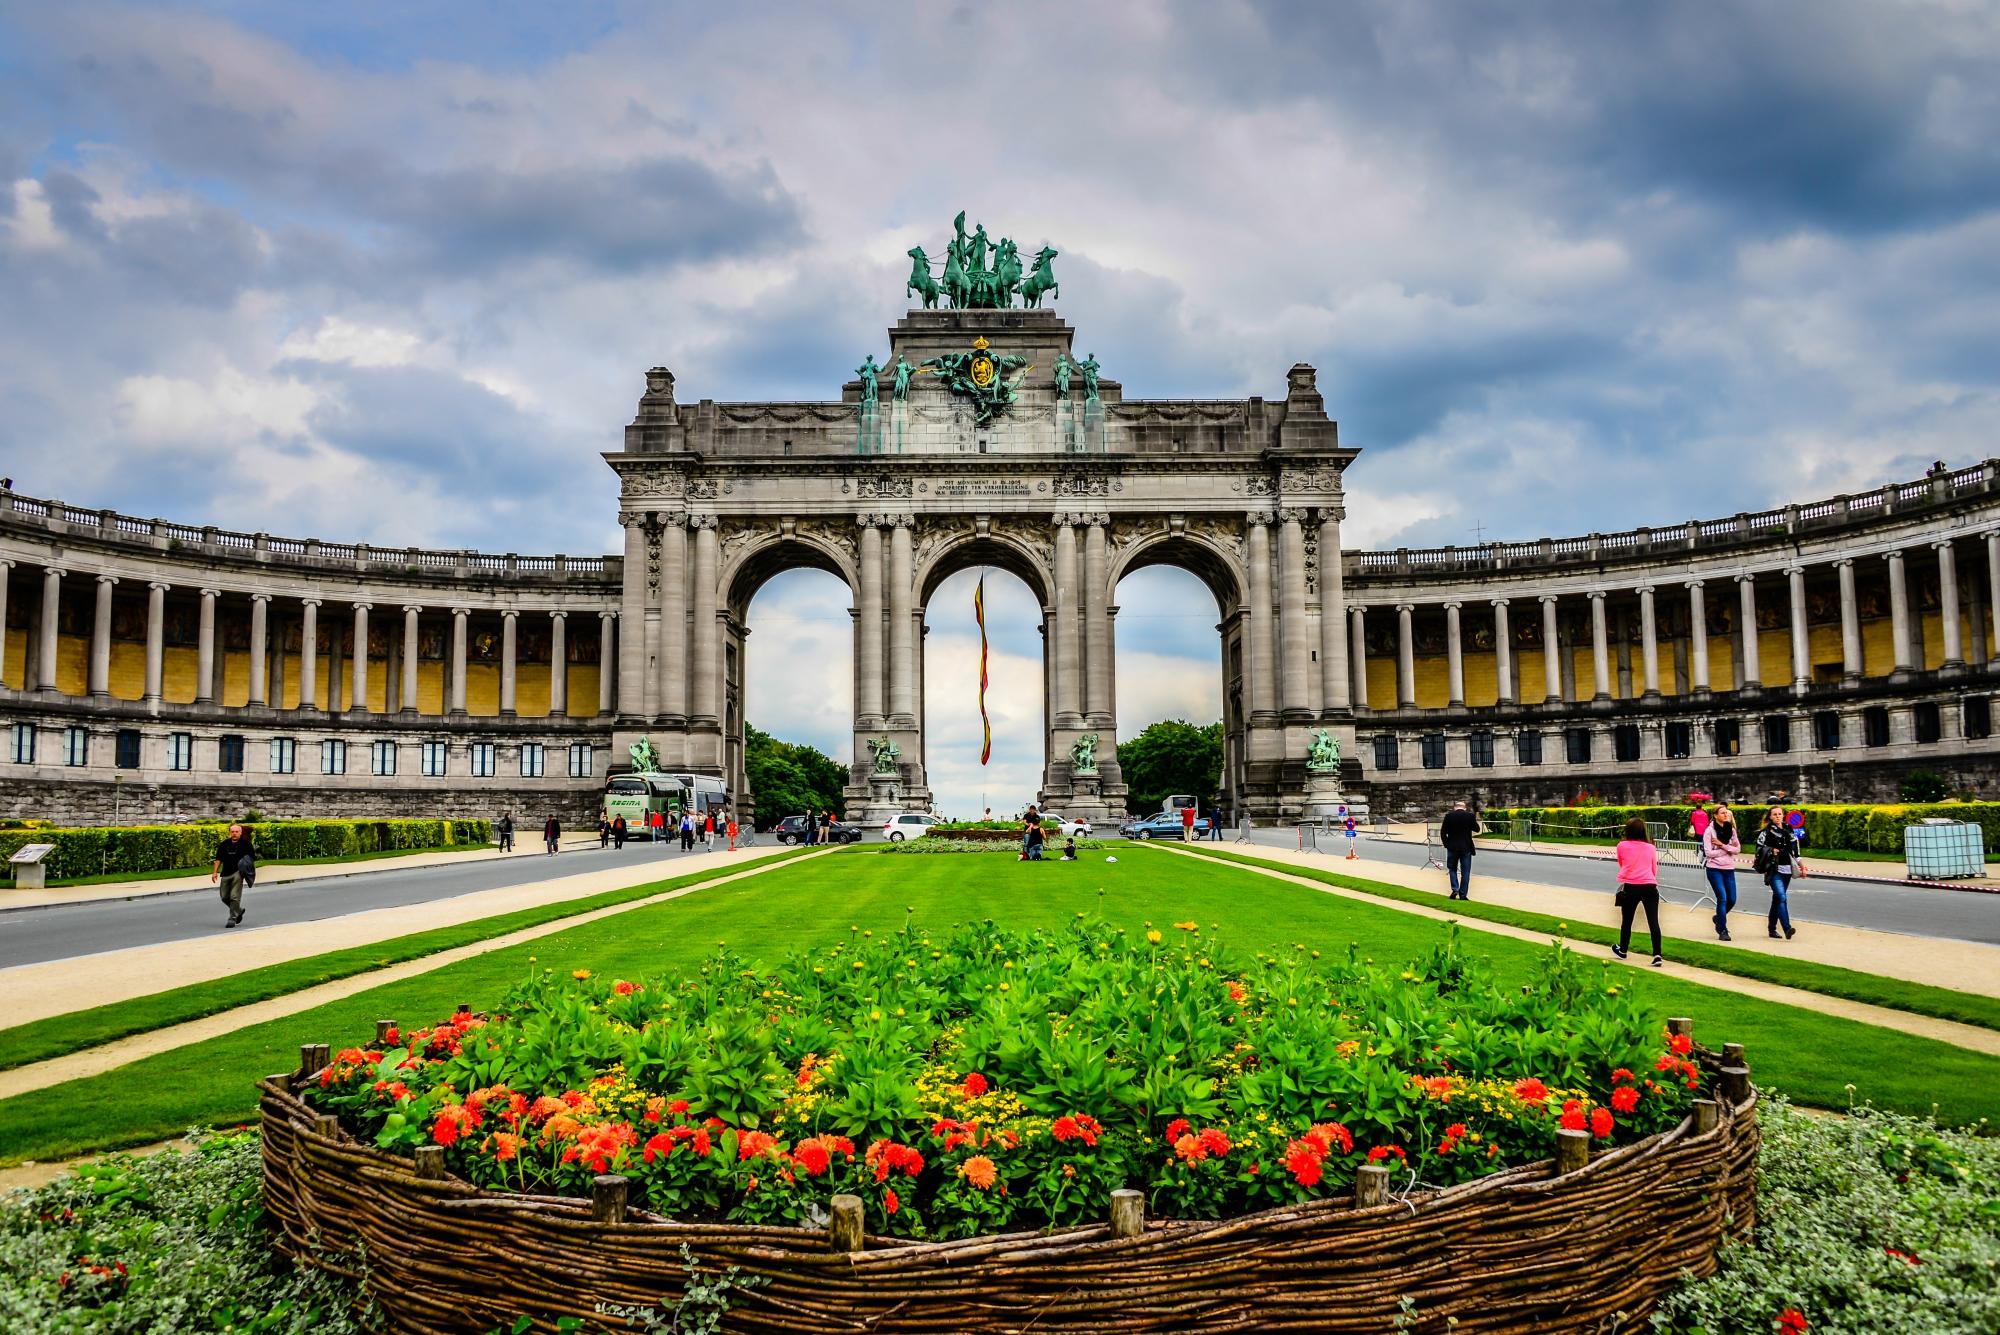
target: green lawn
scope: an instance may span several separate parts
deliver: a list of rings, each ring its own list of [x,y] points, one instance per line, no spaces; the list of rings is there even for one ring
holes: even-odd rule
[[[301,959],[0,1030],[0,1071],[76,1052],[134,1034],[169,1026],[531,927],[639,899],[742,870],[736,865],[717,865],[695,873],[582,898],[558,902]],[[769,861],[787,860],[806,851],[780,853]]]
[[[461,1002],[483,1009],[532,967],[590,968],[601,974],[632,977],[686,968],[722,942],[757,958],[827,943],[850,931],[900,926],[910,910],[930,925],[991,917],[1022,927],[1052,924],[1091,911],[1136,928],[1190,917],[1221,925],[1223,936],[1238,950],[1289,949],[1295,942],[1334,952],[1354,943],[1371,959],[1408,960],[1430,949],[1444,928],[1398,910],[1346,900],[1221,864],[1149,849],[1118,849],[1119,862],[1023,864],[1001,856],[892,856],[855,849],[583,925],[93,1077],[0,1102],[0,1163],[49,1158],[164,1138],[195,1124],[227,1124],[254,1116],[253,1079],[295,1066],[301,1042],[362,1043],[381,1017],[415,1024],[440,1018]],[[1703,1042],[1743,1041],[1758,1078],[1805,1103],[1845,1107],[1851,1082],[1861,1098],[1958,1122],[2000,1117],[2000,1060],[1892,1031],[1607,964],[1607,981],[1636,986],[1657,1016],[1694,1015]],[[1536,966],[1537,946],[1473,933],[1469,944],[1492,961],[1503,980],[1526,979]]]

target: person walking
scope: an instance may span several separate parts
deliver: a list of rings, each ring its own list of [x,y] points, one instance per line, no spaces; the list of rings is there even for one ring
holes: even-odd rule
[[[1801,857],[1799,836],[1790,825],[1784,807],[1773,805],[1767,812],[1757,840],[1754,869],[1761,873],[1771,893],[1767,922],[1769,937],[1779,938],[1781,926],[1784,939],[1790,940],[1795,934],[1789,914],[1788,889],[1793,880],[1808,873]]]
[[[735,819],[731,815],[726,821],[726,832],[729,851],[736,851],[739,827]]]
[[[680,822],[680,839],[682,851],[692,851],[695,842],[694,823],[692,813],[684,810],[681,815]]]
[[[608,847],[610,843],[611,833],[610,821],[601,814],[598,824],[598,832],[600,843],[600,848]]]
[[[701,833],[701,840],[705,848],[712,846],[716,827],[715,817],[712,809],[704,812]]]
[[[1346,860],[1358,860],[1357,844],[1358,834],[1358,827],[1355,819],[1351,813],[1343,817],[1342,827],[1344,836],[1347,842]]]
[[[1196,807],[1192,803],[1181,810],[1182,834],[1182,842],[1187,843],[1192,842],[1197,815]]]
[[[1469,883],[1472,860],[1476,853],[1474,838],[1482,829],[1476,817],[1460,800],[1440,822],[1439,837],[1445,851],[1448,879],[1451,888],[1450,899],[1469,900]]]
[[[1663,966],[1662,940],[1659,920],[1658,853],[1644,819],[1636,816],[1628,820],[1616,849],[1618,865],[1616,901],[1620,909],[1621,925],[1619,943],[1612,952],[1619,960],[1627,959],[1634,918],[1639,908],[1644,907],[1653,946],[1652,966]]]
[[[1727,916],[1737,902],[1736,868],[1741,844],[1730,807],[1719,804],[1712,818],[1698,807],[1695,814],[1700,824],[1699,838],[1705,874],[1715,902],[1714,922],[1719,940],[1730,941]]]
[[[628,825],[625,817],[621,814],[612,823],[612,836],[614,848],[621,851],[627,840],[629,832]]]
[[[241,824],[230,824],[225,839],[216,846],[211,874],[211,882],[217,884],[222,902],[228,911],[225,928],[235,928],[244,918],[242,903],[244,862],[254,860],[252,841]]]
[[[1690,824],[1691,836],[1696,843],[1700,843],[1704,833],[1712,822],[1712,818],[1706,806],[1711,799],[1708,793],[1697,791],[1688,795],[1692,808],[1690,815]]]
[[[500,851],[504,853],[513,851],[515,830],[510,813],[504,813],[497,827]]]
[[[561,827],[558,818],[550,816],[545,824],[543,835],[548,855],[553,856],[557,853],[561,835]]]
[[[1209,841],[1218,842],[1222,840],[1223,829],[1226,822],[1225,809],[1219,804],[1212,810],[1208,835]]]

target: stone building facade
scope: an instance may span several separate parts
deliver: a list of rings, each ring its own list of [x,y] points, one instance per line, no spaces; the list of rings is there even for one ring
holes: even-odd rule
[[[1992,462],[1829,501],[1626,533],[1421,551],[1345,551],[1344,447],[1305,364],[1290,368],[1281,397],[1220,401],[1128,400],[1114,379],[1058,386],[1054,365],[1077,360],[1073,331],[1052,310],[913,311],[895,326],[873,394],[857,378],[828,403],[679,403],[671,373],[655,367],[620,448],[604,455],[618,479],[622,553],[578,558],[390,548],[190,526],[0,492],[0,813],[74,820],[345,813],[585,815],[642,736],[672,769],[721,776],[746,808],[742,703],[751,600],[772,575],[801,566],[830,571],[850,589],[855,627],[849,815],[929,805],[923,709],[924,610],[943,579],[974,564],[1017,574],[1043,606],[1046,765],[1037,797],[1067,812],[1102,816],[1124,808],[1115,678],[1118,581],[1148,564],[1189,569],[1215,596],[1222,647],[1226,803],[1267,821],[1300,813],[1317,791],[1305,758],[1320,728],[1341,742],[1341,787],[1390,813],[1464,796],[1492,803],[1675,797],[1694,784],[1835,798],[1891,795],[1904,772],[1924,767],[1978,790],[1994,786],[1995,603],[2000,597],[2000,466]],[[1014,399],[988,416],[935,375],[894,373],[974,350],[1012,359]]]

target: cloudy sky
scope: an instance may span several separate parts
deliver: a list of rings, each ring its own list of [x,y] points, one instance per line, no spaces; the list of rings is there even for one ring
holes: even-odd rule
[[[2000,408],[2000,5],[1973,0],[1479,5],[1414,3],[645,6],[610,3],[61,5],[0,0],[0,468],[30,494],[273,532],[522,550],[611,551],[613,479],[594,455],[615,445],[650,363],[673,366],[684,398],[828,397],[902,309],[903,250],[941,239],[955,210],[1063,249],[1061,311],[1134,396],[1277,395],[1291,361],[1313,361],[1346,441],[1366,450],[1351,474],[1350,535],[1358,544],[1420,544],[1617,528],[1837,492],[1992,455]],[[1120,710],[1215,714],[1213,605],[1192,581],[1163,573],[1122,586]],[[782,676],[782,642],[844,631],[839,595],[798,574],[758,599],[751,712],[767,727],[832,744],[847,683]],[[1024,590],[992,592],[1028,745],[1039,730],[1039,645]],[[948,586],[932,614],[932,699],[964,637],[960,590]],[[1005,784],[1034,767],[1010,753]]]

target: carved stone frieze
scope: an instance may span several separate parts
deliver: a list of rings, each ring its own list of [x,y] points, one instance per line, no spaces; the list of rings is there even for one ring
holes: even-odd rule
[[[689,528],[697,530],[718,528],[718,517],[713,514],[689,514],[686,521]]]
[[[1304,573],[1305,589],[1308,596],[1317,596],[1319,589],[1319,544],[1317,527],[1309,524],[1304,531]]]
[[[860,478],[856,480],[856,494],[861,498],[909,498],[912,494],[912,481],[906,477],[879,476],[874,478]]]
[[[1265,475],[1250,475],[1233,480],[1230,489],[1240,494],[1260,497],[1275,495],[1277,488],[1273,479]]]
[[[676,470],[661,468],[649,468],[642,470],[627,470],[623,475],[622,496],[629,499],[673,498],[685,495],[686,481],[685,475]]]
[[[1332,491],[1340,489],[1340,469],[1332,467],[1317,468],[1287,468],[1282,470],[1280,480],[1281,489],[1287,493],[1302,491]]]
[[[1078,472],[1058,474],[1050,488],[1055,496],[1093,497],[1109,496],[1123,491],[1123,480],[1107,475]]]

